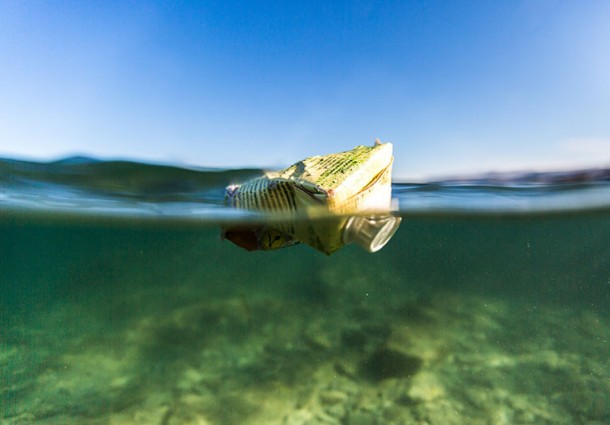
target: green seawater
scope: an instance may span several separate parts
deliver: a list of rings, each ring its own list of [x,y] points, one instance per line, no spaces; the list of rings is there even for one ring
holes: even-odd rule
[[[89,197],[67,195],[44,187],[45,199],[34,184],[16,187],[19,173],[4,175],[4,202],[0,196],[0,424],[276,424],[293,425],[336,424],[610,424],[610,211],[601,199],[602,208],[505,209],[492,213],[489,208],[475,209],[472,197],[481,200],[479,189],[442,188],[435,208],[405,208],[415,199],[430,197],[430,190],[419,190],[407,200],[396,187],[404,220],[394,238],[379,253],[371,254],[350,245],[329,257],[304,245],[268,252],[248,252],[220,239],[216,206],[200,223],[191,201],[199,195],[212,205],[225,181],[214,181],[205,196],[200,186],[170,186],[165,193],[195,194],[170,208],[158,200],[159,186],[154,184],[155,205],[166,214],[145,216],[139,196],[135,215],[119,204],[134,201],[133,192],[124,191],[120,198],[106,187],[104,198],[89,189]],[[96,203],[104,207],[91,213],[65,207],[77,198],[89,206]],[[524,198],[547,199],[544,194],[527,192]],[[501,200],[507,198],[507,189],[495,188]],[[43,207],[25,206],[38,198]]]

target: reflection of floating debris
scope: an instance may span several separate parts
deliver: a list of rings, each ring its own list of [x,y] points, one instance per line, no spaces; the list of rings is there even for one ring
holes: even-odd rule
[[[303,242],[329,255],[346,244],[354,242],[371,252],[379,251],[394,234],[400,223],[400,219],[389,214],[391,207],[391,172],[393,160],[391,144],[377,141],[372,147],[359,146],[350,151],[323,156],[315,156],[304,159],[283,170],[267,173],[263,176],[249,181],[241,185],[232,185],[227,188],[225,202],[230,207],[271,212],[288,213],[305,220],[254,226],[234,226],[223,229],[223,237],[248,250],[269,250],[286,247]]]

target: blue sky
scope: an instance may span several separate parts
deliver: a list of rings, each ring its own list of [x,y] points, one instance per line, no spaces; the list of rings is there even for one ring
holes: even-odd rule
[[[346,1],[239,1],[165,2],[126,1],[82,2],[0,0],[0,157],[51,159],[73,154],[219,167],[287,165],[306,156],[344,150],[379,139],[395,143],[395,177],[406,179],[492,170],[569,168],[610,165],[610,2],[604,1]]]

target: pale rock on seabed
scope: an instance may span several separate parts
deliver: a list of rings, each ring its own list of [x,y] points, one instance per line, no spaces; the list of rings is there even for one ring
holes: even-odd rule
[[[162,313],[139,315],[127,326],[109,330],[97,323],[90,306],[61,305],[39,326],[10,330],[23,345],[5,339],[0,354],[0,366],[6,379],[1,392],[5,409],[0,420],[1,425],[44,424],[106,424],[205,425],[228,424],[333,425],[416,424],[420,425],[485,424],[578,424],[599,425],[610,420],[609,323],[597,314],[552,305],[529,307],[480,295],[440,291],[424,296],[413,294],[373,294],[356,265],[349,276],[330,266],[318,274],[324,288],[316,304],[274,298],[265,295],[233,296],[184,304]],[[135,294],[123,302],[136,309],[144,297],[169,298],[172,294],[156,288],[154,293]],[[389,272],[377,274],[379,281],[398,278]],[[63,335],[48,329],[59,324],[66,326]]]

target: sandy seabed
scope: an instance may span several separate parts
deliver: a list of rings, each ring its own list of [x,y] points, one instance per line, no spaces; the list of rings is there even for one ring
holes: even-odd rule
[[[610,422],[609,321],[594,312],[547,305],[522,307],[513,302],[462,293],[440,292],[423,296],[385,294],[383,303],[361,285],[355,272],[351,280],[339,279],[330,272],[322,274],[327,283],[310,302],[284,300],[262,295],[241,295],[180,304],[162,312],[137,315],[113,328],[98,322],[101,316],[91,313],[91,306],[59,305],[36,326],[19,327],[6,333],[0,354],[2,374],[2,424],[210,424],[356,425],[385,424],[601,424]],[[148,297],[172,297],[157,288],[153,293],[137,293],[123,301],[125,309],[135,308]]]

